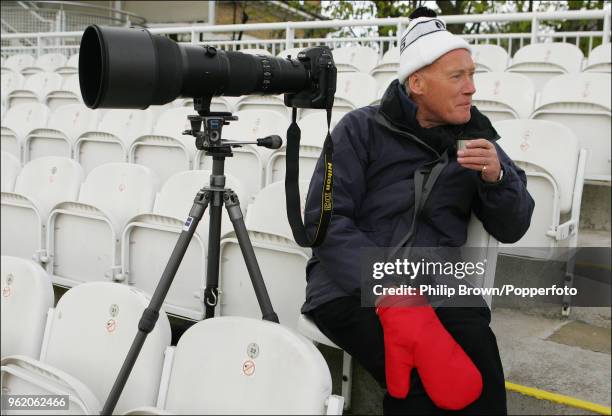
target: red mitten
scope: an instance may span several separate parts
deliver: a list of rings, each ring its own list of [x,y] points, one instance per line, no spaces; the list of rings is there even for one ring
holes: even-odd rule
[[[479,371],[461,347],[446,330],[430,305],[425,302],[424,298],[413,296],[391,296],[382,300],[376,310],[383,328],[384,334],[386,378],[388,392],[393,398],[406,398],[410,388],[410,373],[413,367],[417,368],[424,387],[428,395],[438,407],[450,410],[462,409],[477,399],[482,391],[482,378]]]

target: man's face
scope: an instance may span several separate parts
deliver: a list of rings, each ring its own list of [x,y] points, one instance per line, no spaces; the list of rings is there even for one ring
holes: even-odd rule
[[[470,120],[470,109],[475,88],[473,78],[475,68],[470,52],[464,49],[457,49],[447,53],[433,63],[419,72],[421,79],[420,90],[417,94],[419,98],[419,107],[423,107],[422,110],[427,113],[430,120],[442,124],[464,124]]]

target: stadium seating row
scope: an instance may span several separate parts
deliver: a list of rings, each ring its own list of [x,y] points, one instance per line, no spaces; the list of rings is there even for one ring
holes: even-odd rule
[[[89,110],[81,105],[64,105],[51,112],[42,104],[22,104],[9,109],[2,122],[2,150],[13,153],[24,163],[39,156],[52,155],[72,157],[82,165],[86,172],[103,163],[128,161],[149,166],[164,180],[173,173],[193,168],[210,169],[200,151],[196,152],[191,138],[180,134],[182,130],[190,128],[185,117],[193,111],[188,106],[174,107],[188,102],[178,100],[165,106],[156,106],[146,110]],[[528,79],[523,74],[504,72],[491,72],[475,74],[477,90],[472,102],[493,121],[530,118],[556,121],[569,127],[579,138],[581,146],[589,151],[586,177],[588,181],[610,182],[610,146],[611,82],[609,74],[587,73],[556,76],[548,82],[541,93],[537,93]],[[279,96],[244,96],[235,101],[239,120],[224,128],[224,139],[252,139],[273,134],[283,137],[289,124],[287,109]],[[236,150],[236,156],[228,162],[228,172],[239,165],[250,172],[243,172],[250,197],[265,184],[282,179],[284,147],[276,152],[248,145]],[[370,76],[357,73],[340,73],[333,124],[347,111],[369,104],[362,98],[375,91],[375,82]],[[326,132],[323,111],[302,110],[300,124],[303,130],[303,155],[311,154],[312,162],[303,166],[301,179],[309,180],[313,162],[318,156]],[[229,98],[216,97],[214,102],[218,110],[233,111]]]
[[[223,317],[205,320],[194,325],[181,336],[176,347],[171,347],[170,322],[162,309],[154,329],[148,336],[115,409],[115,414],[211,413],[314,414],[342,414],[343,397],[331,395],[331,379],[328,367],[318,350],[308,341],[282,325],[244,317]],[[2,323],[1,372],[3,391],[12,394],[43,394],[66,395],[71,414],[98,414],[109,393],[137,330],[138,321],[149,302],[149,295],[125,285],[107,282],[82,283],[66,292],[53,309],[53,293],[49,276],[34,262],[14,257],[2,256]]]
[[[198,170],[179,172],[167,179],[159,190],[156,175],[145,166],[123,163],[104,164],[95,168],[85,177],[79,164],[72,159],[57,157],[42,157],[29,162],[18,174],[19,164],[10,154],[2,153],[2,253],[29,258],[33,256],[46,266],[55,283],[72,286],[80,282],[107,279],[126,282],[151,293],[154,288],[159,271],[163,269],[197,191],[208,182],[210,172]],[[501,135],[500,145],[529,175],[528,188],[536,201],[536,208],[530,229],[520,242],[511,247],[539,247],[576,246],[586,155],[575,135],[567,128],[557,123],[544,120],[505,120],[496,123],[495,127]],[[240,179],[228,174],[227,183],[239,196],[246,215],[246,223],[254,241],[261,242],[263,248],[281,246],[292,252],[292,260],[281,260],[279,253],[261,254],[263,267],[272,272],[280,270],[277,261],[292,265],[290,276],[301,275],[310,252],[295,246],[286,218],[283,181],[275,182],[258,191],[253,202],[244,197],[245,186]],[[207,217],[198,229],[179,272],[180,277],[168,296],[167,309],[173,314],[199,319],[203,314],[202,293],[207,247]],[[222,245],[224,259],[240,257],[237,241],[231,237],[231,226],[226,218],[221,229],[226,238]],[[243,266],[242,261],[223,261],[221,269],[232,275],[240,275],[234,268]],[[228,294],[252,289],[240,281],[227,281],[234,290],[226,290]],[[292,287],[303,287],[304,281],[291,281]],[[302,181],[300,187],[303,192],[308,188],[308,181]],[[256,305],[243,302],[242,307],[256,309]],[[552,148],[565,149],[551,157]],[[295,302],[300,303],[299,293]]]

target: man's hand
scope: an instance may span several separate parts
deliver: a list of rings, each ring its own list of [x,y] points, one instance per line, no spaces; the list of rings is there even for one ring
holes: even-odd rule
[[[495,146],[489,141],[485,139],[475,139],[466,141],[466,149],[457,151],[457,160],[460,165],[466,168],[481,172],[481,178],[486,182],[494,183],[498,181],[500,176],[501,167]]]

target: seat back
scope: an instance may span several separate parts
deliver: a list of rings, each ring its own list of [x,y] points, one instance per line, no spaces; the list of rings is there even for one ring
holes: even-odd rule
[[[512,59],[512,66],[525,63],[539,63],[548,64],[560,67],[564,72],[573,73],[580,72],[582,61],[584,57],[581,51],[576,45],[568,43],[538,43],[525,46],[518,50]]]
[[[15,192],[27,196],[36,202],[43,218],[47,216],[50,211],[57,203],[65,201],[75,201],[78,197],[80,187],[84,177],[81,166],[73,160],[65,157],[49,156],[35,159],[27,163],[23,168],[17,179],[15,186]]]
[[[378,62],[378,53],[372,48],[364,46],[351,46],[347,47],[341,47],[332,50],[334,60],[339,72],[350,71],[356,71],[368,74]]]
[[[12,192],[14,189],[15,182],[18,175],[21,169],[21,165],[18,159],[13,155],[7,152],[2,151],[1,154],[1,161],[0,165],[1,173],[1,192]]]
[[[392,81],[397,78],[397,74],[399,66],[399,63],[381,63],[374,68],[369,74],[376,80],[377,84],[378,91],[386,87]]]
[[[476,91],[473,97],[473,104],[493,122],[509,119],[524,118],[528,118],[533,111],[535,95],[535,90],[530,79],[522,74],[506,72],[484,72],[475,74],[474,79]]]
[[[499,45],[487,44],[483,44],[479,45],[471,45],[472,51],[472,57],[476,66],[476,72],[501,72],[505,71],[509,60],[509,56],[507,51]]]
[[[54,296],[51,281],[46,272],[37,264],[30,260],[16,257],[2,256],[1,261],[1,282],[2,286],[1,313],[2,322],[1,329],[1,354],[3,358],[10,355],[23,355],[38,359],[39,357],[49,308],[53,308]]]
[[[98,128],[101,131],[107,132],[115,135],[128,147],[133,140],[141,135],[150,133],[152,128],[153,122],[152,115],[149,111],[145,111],[134,109],[111,109],[105,113]]]
[[[67,59],[65,55],[56,53],[47,53],[49,54],[44,54],[39,57],[36,61],[35,66],[41,68],[45,71],[53,72],[55,69],[65,65]]]
[[[29,90],[35,92],[40,98],[45,97],[47,93],[54,90],[58,90],[61,88],[63,81],[62,77],[58,74],[53,72],[40,72],[29,76],[31,77],[26,78],[23,88],[25,90]]]
[[[134,141],[128,151],[128,161],[146,166],[153,170],[162,182],[178,172],[191,169],[194,156],[196,149],[193,137],[180,134],[185,130],[192,128],[186,116],[195,114],[194,110],[186,107],[159,109],[159,115],[151,134],[142,135]]]
[[[609,74],[597,73],[579,73],[581,74],[562,75],[551,79],[545,86],[540,97],[539,105],[531,117],[535,119],[553,121],[564,125],[571,129],[579,140],[580,147],[588,150],[585,175],[587,179],[605,180],[610,181],[611,169],[611,80]]]
[[[199,322],[184,333],[177,345],[169,381],[169,387],[164,408],[177,413],[220,414],[325,414],[325,402],[331,393],[331,377],[324,359],[312,343],[289,329],[271,322],[239,317],[220,317]]]
[[[588,60],[585,71],[594,72],[599,72],[610,73],[612,69],[612,44],[608,43],[597,46],[599,47],[592,49],[589,55]]]
[[[2,125],[7,127],[17,134],[17,140],[21,141],[25,137],[28,132],[34,128],[46,126],[49,115],[49,109],[44,104],[36,103],[28,103],[24,104],[20,104],[10,108],[7,112],[3,120]],[[3,142],[3,151],[5,146]]]
[[[47,344],[42,353],[41,360],[75,377],[87,385],[96,396],[100,402],[104,403],[124,361],[137,332],[138,324],[144,310],[149,305],[149,299],[142,293],[125,285],[107,282],[91,282],[78,285],[64,294],[56,306],[50,326]],[[154,329],[148,336],[115,409],[115,413],[121,413],[131,408],[155,404],[162,370],[165,349],[171,344],[171,333],[169,321],[162,309]]]
[[[185,107],[176,107],[167,109],[161,113],[154,125],[152,131],[153,134],[174,137],[181,137],[183,130],[192,129],[187,116],[197,114],[193,108]]]
[[[399,47],[395,46],[393,46],[388,49],[383,55],[380,63],[385,64],[390,63],[399,64],[400,59]]]
[[[256,196],[254,201],[249,207],[245,223],[249,231],[251,231],[279,236],[291,241],[295,241],[287,218],[285,190],[283,182],[275,182],[262,189]],[[301,199],[301,209],[304,210],[306,197],[309,185],[309,181],[300,181],[298,184],[300,189]]]
[[[575,45],[567,43],[539,43],[525,46],[517,51],[512,60],[511,64],[506,71],[523,73],[531,79],[534,84],[536,91],[540,91],[548,80],[557,75],[564,73],[575,73],[579,72],[582,66],[583,56],[582,51]]]
[[[9,68],[18,73],[24,68],[30,66],[34,65],[35,59],[34,55],[22,54],[16,54],[18,55],[13,55],[7,58],[3,65],[5,67]]]
[[[99,112],[92,110],[81,104],[68,104],[57,108],[51,116],[47,125],[48,128],[58,130],[64,133],[73,143],[82,133],[95,129],[98,123],[99,117]]]
[[[22,87],[25,81],[23,76],[17,72],[9,71],[7,72],[3,72],[1,78],[1,93],[2,101],[14,90],[19,89]]]
[[[306,48],[290,48],[282,51],[277,54],[278,59],[279,58],[286,58],[290,55],[292,59],[297,59],[297,56],[299,52],[305,49]]]
[[[338,73],[337,80],[336,97],[344,99],[351,103],[356,108],[358,108],[369,105],[373,100],[377,98],[378,86],[376,80],[368,73],[349,73]],[[336,102],[333,107],[337,107]]]
[[[578,139],[567,127],[557,123],[541,120],[506,120],[494,124],[501,137],[498,143],[515,163],[525,170],[528,176],[527,188],[535,201],[535,207],[530,227],[526,234],[516,245],[527,247],[548,247],[552,241],[545,235],[554,226],[559,223],[560,215],[569,213],[572,209],[575,185],[580,151]],[[563,148],[562,152],[556,151]]]
[[[137,214],[151,211],[158,186],[155,174],[149,169],[143,166],[125,163],[110,163],[99,166],[91,171],[83,184],[79,197],[79,202],[90,204],[95,206],[110,214],[114,220],[118,221],[118,226],[122,228],[129,219]]]
[[[272,56],[272,55],[268,50],[259,48],[246,48],[244,49],[240,49],[239,52],[251,55],[257,55]]]

